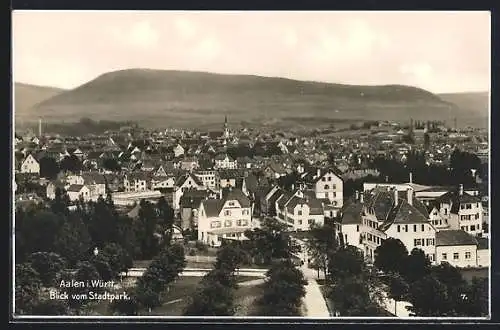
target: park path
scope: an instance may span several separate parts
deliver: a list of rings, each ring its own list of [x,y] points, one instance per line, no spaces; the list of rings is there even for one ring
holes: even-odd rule
[[[317,274],[315,270],[308,268],[307,262],[300,267],[304,275],[308,282],[305,288],[306,292],[305,296],[303,299],[303,303],[307,312],[306,317],[311,318],[330,318],[331,316],[329,311],[324,297],[316,280]]]
[[[265,283],[265,279],[263,278],[258,278],[260,279],[251,280],[243,282],[238,283],[238,286],[252,286],[259,285]]]

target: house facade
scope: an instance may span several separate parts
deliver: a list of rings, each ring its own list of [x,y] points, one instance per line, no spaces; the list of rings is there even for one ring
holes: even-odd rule
[[[21,164],[20,172],[23,173],[40,174],[40,164],[38,160],[31,154],[29,154],[23,161]]]
[[[213,246],[220,246],[222,239],[245,240],[244,231],[252,229],[251,208],[250,200],[240,191],[233,189],[224,199],[206,199],[201,202],[198,214],[198,240]]]

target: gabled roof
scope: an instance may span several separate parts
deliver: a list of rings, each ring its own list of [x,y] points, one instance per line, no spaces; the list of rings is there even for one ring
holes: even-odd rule
[[[436,233],[436,246],[452,246],[473,245],[477,245],[478,243],[475,237],[462,230],[443,230]]]
[[[209,199],[207,200],[202,200],[201,205],[203,205],[207,217],[218,217],[225,203],[225,201],[220,199]]]
[[[180,177],[179,177],[175,185],[178,187],[182,186],[189,178],[197,185],[199,186],[203,186],[203,184],[199,179],[199,178],[192,174],[190,173],[188,173],[184,175]]]
[[[354,224],[362,224],[362,220],[361,213],[364,205],[358,202],[353,202],[344,207],[342,214],[341,223],[341,224],[345,225]]]
[[[233,189],[235,188],[227,190],[223,190],[223,196],[225,201],[232,200],[237,200],[240,204],[242,208],[246,208],[251,206],[251,203],[248,197],[239,189]]]
[[[86,173],[82,173],[82,177],[84,180],[85,184],[105,184],[106,182],[104,175],[96,172],[84,172]]]
[[[74,185],[70,185],[67,189],[68,192],[80,192],[84,186],[85,185],[72,184]]]

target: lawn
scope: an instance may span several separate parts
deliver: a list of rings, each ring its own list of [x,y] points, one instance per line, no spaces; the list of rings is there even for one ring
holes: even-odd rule
[[[236,309],[235,316],[255,316],[257,312],[257,307],[256,300],[262,296],[264,288],[263,284],[259,285],[238,288],[235,293],[235,301]]]

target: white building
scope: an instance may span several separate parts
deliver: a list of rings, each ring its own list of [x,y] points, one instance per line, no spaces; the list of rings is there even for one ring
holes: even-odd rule
[[[295,193],[291,194],[285,192],[278,197],[275,203],[276,213],[276,217],[279,221],[288,225],[290,230],[297,231],[306,231],[310,230],[312,225],[323,226],[325,220],[323,205],[321,201],[313,197],[306,194],[302,190],[297,190]]]
[[[337,169],[317,169],[316,171],[303,173],[299,179],[299,183],[306,187],[314,189],[317,199],[327,199],[330,203],[332,205],[338,208],[342,208],[343,204],[343,186],[342,173]]]
[[[482,233],[483,213],[482,204],[480,199],[478,196],[474,196],[464,191],[462,184],[457,191],[451,191],[440,197],[438,201],[440,205],[440,208],[443,218],[447,219],[450,229],[454,229],[456,230],[460,229],[473,235],[477,235]]]
[[[40,174],[40,164],[36,158],[31,154],[29,154],[24,160],[21,165],[20,173],[27,173]]]
[[[246,239],[243,232],[252,228],[252,218],[251,220],[252,209],[251,202],[242,192],[237,189],[232,189],[224,199],[206,199],[201,202],[198,214],[198,240],[214,246],[219,246],[223,238],[228,239],[242,240]]]
[[[237,162],[233,158],[226,154],[220,154],[215,157],[215,164],[214,168],[217,169],[236,169],[237,167]]]
[[[476,238],[462,230],[444,230],[436,233],[436,261],[438,264],[442,262],[447,262],[451,265],[457,267],[477,267],[477,247],[478,243]]]
[[[80,199],[80,197],[83,197],[83,200],[86,201],[90,200],[91,194],[90,195],[90,190],[86,185],[76,184],[72,184],[66,189],[68,197],[69,197],[70,201],[76,201]]]
[[[124,178],[124,182],[125,192],[142,192],[150,190],[149,183],[150,183],[150,179],[147,173],[143,172],[133,172],[133,173],[126,174]]]
[[[218,175],[216,171],[211,170],[207,170],[205,171],[198,171],[194,173],[199,180],[201,181],[204,186],[210,189],[218,189],[219,187],[218,179]]]
[[[184,192],[191,189],[200,190],[205,190],[207,189],[199,179],[192,173],[187,173],[189,174],[184,175],[179,178],[175,184],[174,188],[173,203],[173,208],[177,211],[180,207],[180,200]]]
[[[185,151],[185,149],[179,144],[177,144],[173,149],[174,155],[176,157],[180,157],[178,156],[184,155]]]

